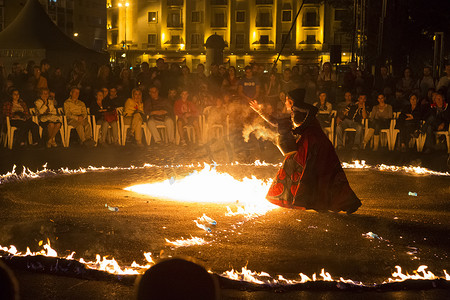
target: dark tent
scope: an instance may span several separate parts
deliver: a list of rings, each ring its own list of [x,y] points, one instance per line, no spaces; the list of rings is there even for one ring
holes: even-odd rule
[[[74,60],[78,59],[100,64],[108,62],[108,54],[100,53],[85,47],[74,41],[62,32],[53,22],[37,0],[29,0],[13,22],[0,33],[0,59],[5,65],[9,65],[13,62],[25,62],[29,60],[34,60],[38,63],[42,58],[46,58],[54,65],[69,67]]]

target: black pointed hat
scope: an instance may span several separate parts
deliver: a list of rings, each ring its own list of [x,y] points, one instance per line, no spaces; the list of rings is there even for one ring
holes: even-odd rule
[[[299,107],[304,103],[305,93],[306,93],[305,89],[301,88],[297,88],[288,92],[288,96],[294,101],[293,106],[298,107]]]

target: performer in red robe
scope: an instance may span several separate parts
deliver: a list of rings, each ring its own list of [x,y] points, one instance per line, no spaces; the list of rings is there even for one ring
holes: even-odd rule
[[[329,211],[339,212],[344,211],[350,214],[356,211],[362,204],[351,188],[332,144],[322,130],[318,121],[315,116],[318,108],[304,102],[305,89],[296,89],[288,93],[286,103],[287,107],[291,106],[291,116],[294,128],[292,132],[296,138],[297,149],[293,151],[285,151],[285,159],[272,184],[266,197],[270,202],[283,207],[301,209],[312,209],[320,212]],[[251,103],[252,108],[258,112],[255,103]]]

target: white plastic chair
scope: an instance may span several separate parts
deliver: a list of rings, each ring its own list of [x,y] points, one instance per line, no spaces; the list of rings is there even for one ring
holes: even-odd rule
[[[445,131],[435,131],[434,133],[436,136],[436,138],[440,136],[444,136],[446,140],[447,147],[447,151],[450,155],[450,127],[449,125],[449,130]]]
[[[201,116],[202,124],[203,141],[207,141],[209,137],[210,130],[216,131],[217,137],[225,136],[227,140],[228,138],[229,140],[229,115],[226,116],[226,120],[225,125],[221,124],[213,124],[210,129],[207,121],[207,117],[211,108],[212,107],[206,107],[203,112],[203,115]]]
[[[184,128],[182,129],[186,130],[188,139],[191,142],[195,143],[196,141],[196,139],[201,139],[201,136],[196,138],[194,126],[192,125],[186,125],[182,127]],[[178,131],[178,117],[177,115],[175,120],[176,136],[176,145],[178,145],[180,141],[181,138]],[[201,131],[202,120],[202,116],[200,116],[198,117],[199,127]],[[200,132],[200,136],[201,134],[202,136],[202,132]]]
[[[17,127],[11,126],[9,116],[6,116],[6,138],[4,141],[4,147],[8,147],[8,149],[12,149],[14,137],[14,133],[17,129]]]
[[[335,120],[337,113],[337,111],[336,110],[332,110],[330,114],[331,121],[329,127],[325,127],[323,128],[324,132],[326,132],[327,135],[332,144],[334,144],[334,136],[335,128],[334,123],[335,125]]]
[[[120,126],[121,132],[120,130],[119,135],[121,135],[121,138],[122,146],[125,146],[127,130],[132,126],[130,125],[126,125],[124,122],[123,107],[118,107],[117,110],[120,122]],[[151,138],[151,134],[150,134],[146,123],[144,119],[141,127],[144,132],[144,139],[148,146],[150,144],[149,137]]]

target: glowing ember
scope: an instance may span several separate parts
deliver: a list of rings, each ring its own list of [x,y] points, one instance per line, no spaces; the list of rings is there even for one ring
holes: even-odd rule
[[[158,182],[150,184],[137,185],[125,188],[125,190],[131,191],[158,198],[189,202],[210,202],[223,204],[224,203],[239,203],[238,211],[229,213],[232,215],[241,214],[253,216],[262,215],[271,210],[278,207],[265,200],[266,194],[270,186],[271,180],[264,181],[254,177],[250,178],[245,178],[241,181],[237,180],[227,173],[220,173],[206,164],[202,171],[195,171],[184,178],[178,180],[171,184],[169,179],[162,182]],[[204,225],[196,222],[199,227],[206,230]]]
[[[166,243],[177,248],[180,247],[196,246],[203,245],[211,243],[206,241],[202,238],[196,237],[192,237],[192,235],[190,239],[184,239],[184,238],[173,241],[171,241],[168,239],[167,238],[165,239]]]

